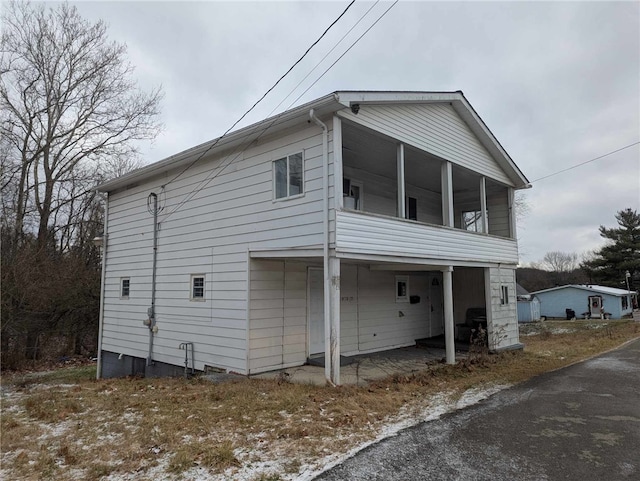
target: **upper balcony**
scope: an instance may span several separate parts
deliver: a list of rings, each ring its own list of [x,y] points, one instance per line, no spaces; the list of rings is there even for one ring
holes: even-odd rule
[[[513,210],[513,187],[504,184],[364,127],[342,120],[342,209],[336,213],[336,251],[343,254],[362,254],[420,258],[446,263],[452,261],[463,263],[518,263]]]

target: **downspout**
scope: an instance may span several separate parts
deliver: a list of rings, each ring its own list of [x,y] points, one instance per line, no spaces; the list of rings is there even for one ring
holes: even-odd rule
[[[328,199],[329,195],[328,178],[329,169],[328,166],[328,129],[326,125],[315,116],[314,109],[311,109],[309,113],[310,119],[320,127],[323,131],[323,261],[324,295],[324,324],[325,346],[325,377],[331,383],[331,372],[330,353],[331,349],[330,328],[330,287],[329,264],[329,212]]]
[[[104,313],[105,284],[106,278],[106,261],[108,241],[108,229],[109,207],[109,198],[108,193],[106,193],[105,200],[105,217],[103,230],[102,249],[102,257],[101,261],[102,266],[99,314],[99,327],[97,353],[97,364],[96,379],[101,379],[102,375],[102,339],[103,335]]]
[[[153,192],[149,194],[149,198],[153,198],[153,248],[152,271],[151,302],[151,306],[148,310],[149,322],[148,321],[149,335],[149,347],[146,365],[148,367],[153,365],[152,353],[153,349],[153,337],[156,330],[155,302],[156,298],[156,283],[157,249],[158,225],[157,219],[158,217],[158,199],[156,193]]]

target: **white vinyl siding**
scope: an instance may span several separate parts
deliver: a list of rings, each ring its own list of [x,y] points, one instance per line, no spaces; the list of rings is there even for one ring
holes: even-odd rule
[[[319,127],[307,125],[276,139],[263,139],[222,171],[218,168],[226,158],[210,159],[204,158],[161,192],[165,177],[109,195],[109,229],[107,250],[103,350],[147,358],[148,328],[142,323],[150,306],[153,246],[152,218],[147,209],[147,197],[150,192],[160,193],[163,209],[159,219],[156,316],[158,331],[154,336],[153,360],[181,366],[185,355],[178,347],[181,342],[194,342],[196,369],[212,366],[247,374],[247,259],[249,250],[303,247],[318,248],[322,247],[322,136]],[[283,158],[293,152],[304,152],[304,195],[286,202],[273,202],[273,159]],[[185,295],[193,272],[205,275],[205,299],[200,302],[191,302],[191,295]],[[136,280],[136,296],[125,303],[114,301],[120,297],[120,278],[134,272]],[[173,209],[192,193],[196,194],[186,204],[172,214]]]
[[[425,151],[456,164],[509,185],[513,185],[509,178],[450,104],[429,104],[362,105],[357,115],[348,110],[340,111],[340,115],[354,122],[382,133],[409,145]]]
[[[502,267],[500,268],[486,268],[485,282],[488,281],[490,296],[487,309],[492,311],[488,315],[489,320],[488,325],[489,347],[493,349],[511,346],[519,342],[519,335],[517,317],[517,309],[516,302],[503,303],[503,287],[507,287],[509,299],[515,299],[516,282],[515,277],[515,269]]]
[[[283,366],[300,365],[306,361],[307,347],[307,288],[306,284],[307,268],[305,264],[292,261],[255,260],[251,260],[250,286],[250,295],[251,301],[249,343],[249,372],[254,373],[277,369]]]
[[[516,264],[518,260],[516,241],[495,236],[488,236],[447,227],[419,225],[405,220],[348,212],[337,212],[337,243],[336,248],[339,252],[359,254],[370,254],[414,257],[426,259],[448,260],[452,262],[469,261]]]

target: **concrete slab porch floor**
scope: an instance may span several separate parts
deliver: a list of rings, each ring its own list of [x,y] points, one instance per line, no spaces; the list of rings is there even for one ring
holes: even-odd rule
[[[341,383],[351,385],[365,385],[372,381],[396,374],[409,374],[425,369],[428,364],[440,361],[445,358],[445,349],[430,348],[406,347],[392,350],[353,356],[354,362],[340,368]],[[322,385],[326,383],[324,367],[319,366],[305,365],[286,369],[253,375],[249,377],[261,379],[272,379],[284,376],[290,382]],[[467,353],[456,352],[456,359],[465,358]]]

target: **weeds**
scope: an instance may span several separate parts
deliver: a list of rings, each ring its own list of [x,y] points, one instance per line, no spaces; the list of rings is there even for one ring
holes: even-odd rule
[[[2,381],[14,393],[3,398],[1,422],[3,475],[8,479],[96,480],[121,473],[134,473],[142,479],[151,467],[164,463],[165,476],[175,475],[177,480],[194,467],[231,479],[244,467],[267,460],[286,460],[256,477],[255,481],[273,481],[293,478],[302,466],[320,460],[329,453],[344,453],[363,442],[375,438],[384,424],[402,414],[424,412],[433,396],[445,393],[453,399],[469,388],[492,384],[515,383],[611,348],[639,334],[639,325],[627,322],[598,323],[597,329],[578,321],[571,324],[548,321],[544,325],[549,334],[536,325],[537,334],[524,337],[525,351],[491,354],[480,337],[467,359],[455,365],[436,363],[425,365],[425,370],[404,375],[397,374],[364,386],[321,387],[255,379],[244,379],[218,384],[196,379],[118,379],[95,381],[83,373],[64,370],[68,378],[58,375],[61,384],[73,380],[75,385],[37,385],[22,376]]]

